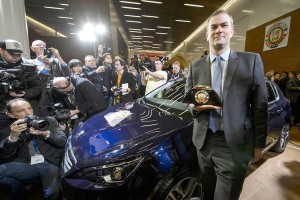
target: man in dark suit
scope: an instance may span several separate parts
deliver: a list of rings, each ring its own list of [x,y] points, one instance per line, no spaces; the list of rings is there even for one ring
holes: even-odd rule
[[[111,90],[114,91],[115,95],[114,104],[119,103],[132,101],[133,97],[132,93],[135,89],[136,83],[133,74],[129,73],[126,69],[126,72],[124,69],[126,65],[125,61],[121,59],[115,59],[114,58],[113,63],[117,72],[113,77],[113,86]]]
[[[73,104],[73,100],[77,108],[76,110],[71,110],[71,116],[78,114],[79,112],[87,117],[89,117],[102,111],[106,108],[106,106],[103,94],[99,92],[98,91],[94,85],[88,80],[84,78],[77,78],[73,77],[69,78],[65,77],[57,77],[53,79],[53,85],[54,89],[63,94],[68,95],[68,99],[69,98],[71,103]]]
[[[190,67],[185,89],[187,91],[195,85],[204,85],[211,86],[219,93],[222,103],[222,107],[211,105],[198,105],[190,104],[189,108],[193,113],[195,117],[193,135],[193,142],[197,149],[199,164],[201,172],[201,176],[204,192],[204,198],[209,200],[238,199],[241,191],[247,170],[248,164],[252,159],[257,160],[261,155],[266,141],[268,123],[267,94],[262,62],[259,54],[240,52],[236,52],[230,49],[230,40],[234,33],[233,21],[231,16],[224,10],[217,10],[208,21],[206,37],[209,44],[209,55],[193,62]],[[221,67],[219,79],[219,88],[217,88],[215,74],[217,71],[217,66]]]

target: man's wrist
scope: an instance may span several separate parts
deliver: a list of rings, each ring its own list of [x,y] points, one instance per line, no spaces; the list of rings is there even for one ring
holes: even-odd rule
[[[19,138],[20,137],[12,136],[10,135],[8,138],[9,141],[12,142],[17,142]]]

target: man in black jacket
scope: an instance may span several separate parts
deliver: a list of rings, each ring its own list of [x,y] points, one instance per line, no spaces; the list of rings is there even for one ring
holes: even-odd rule
[[[77,78],[73,77],[69,78],[63,77],[57,77],[53,79],[53,85],[54,89],[63,94],[68,95],[68,100],[78,108],[75,110],[71,110],[71,116],[76,115],[74,114],[80,113],[79,112],[87,117],[90,117],[95,114],[100,112],[106,108],[106,106],[103,94],[98,92],[98,91],[93,83],[92,83],[88,80],[84,78]]]
[[[7,103],[8,116],[15,120],[10,126],[9,130],[4,133],[6,137],[0,141],[0,169],[0,191],[10,193],[16,199],[26,199],[26,191],[23,183],[32,180],[39,178],[42,184],[44,197],[47,199],[57,199],[60,194],[60,174],[59,165],[66,140],[66,137],[64,133],[60,128],[58,122],[52,117],[47,117],[43,119],[43,124],[47,130],[39,130],[32,128],[32,124],[26,121],[26,118],[33,115],[33,111],[31,105],[24,99],[13,99]]]
[[[12,40],[2,40],[0,43],[0,82],[1,86],[0,91],[0,129],[8,123],[10,119],[6,114],[6,104],[9,100],[22,97],[28,100],[34,109],[34,113],[38,115],[38,103],[40,99],[42,92],[42,82],[39,76],[36,71],[36,66],[32,65],[25,65],[29,63],[26,59],[22,58],[21,54],[23,53],[21,45],[18,41]]]

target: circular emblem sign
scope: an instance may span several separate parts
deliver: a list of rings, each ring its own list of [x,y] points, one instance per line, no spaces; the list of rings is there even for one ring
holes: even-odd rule
[[[271,26],[267,32],[265,39],[265,44],[270,48],[274,48],[278,47],[279,44],[286,38],[288,31],[288,25],[284,22],[279,22],[277,23],[276,23],[272,26]]]
[[[196,92],[194,98],[195,96],[195,101],[200,104],[204,104],[208,102],[209,98],[209,95],[207,91],[203,90],[200,90]]]

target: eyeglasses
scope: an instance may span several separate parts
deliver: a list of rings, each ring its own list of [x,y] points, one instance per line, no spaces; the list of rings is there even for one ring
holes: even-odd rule
[[[62,91],[66,89],[70,86],[71,82],[69,81],[67,85],[68,86],[62,87],[56,87],[54,86],[55,89],[59,91]]]

